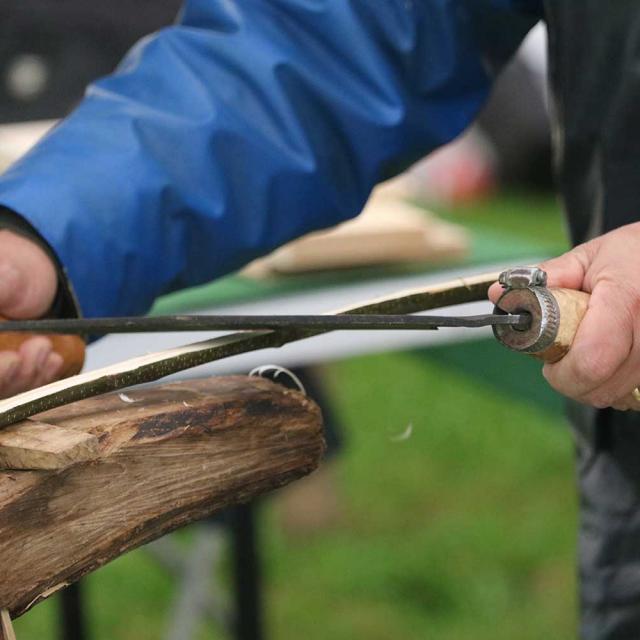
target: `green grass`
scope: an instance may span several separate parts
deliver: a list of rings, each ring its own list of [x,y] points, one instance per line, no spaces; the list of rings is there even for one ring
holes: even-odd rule
[[[574,631],[574,585],[572,564],[575,520],[570,437],[559,414],[537,409],[526,396],[512,396],[479,377],[473,377],[425,353],[360,358],[332,368],[330,377],[340,409],[349,427],[348,450],[339,469],[349,516],[344,529],[295,545],[273,527],[271,561],[274,638],[288,638],[293,628],[309,640],[324,638],[419,638],[450,639],[571,638]],[[390,435],[402,432],[408,423],[413,424],[413,437],[401,443],[390,442]],[[522,369],[538,369],[536,362],[523,361]]]
[[[537,362],[508,352],[490,340],[415,352],[357,358],[326,367],[326,378],[346,433],[346,446],[336,465],[344,518],[330,529],[302,538],[287,533],[280,525],[272,500],[267,501],[262,532],[266,565],[269,638],[276,640],[299,638],[306,640],[508,640],[569,639],[576,635],[574,557],[576,517],[571,438],[563,419],[561,401],[543,384]],[[91,626],[95,640],[149,640],[162,638],[173,590],[169,579],[142,550],[125,556],[91,576],[86,583]],[[497,225],[505,232],[544,244],[550,252],[563,250],[565,243],[556,205],[548,198],[525,198],[515,195],[446,213],[453,219],[480,230]],[[47,601],[17,622],[18,640],[48,640],[55,637],[55,603]],[[392,439],[412,424],[412,437],[399,443]],[[221,639],[222,634],[209,630],[200,638]]]
[[[556,199],[544,193],[524,193],[515,191],[502,194],[498,197],[453,207],[431,207],[443,218],[462,224],[471,230],[500,230],[515,237],[523,238],[532,243],[538,243],[553,250],[562,251],[568,248],[566,228],[560,212],[560,206]]]

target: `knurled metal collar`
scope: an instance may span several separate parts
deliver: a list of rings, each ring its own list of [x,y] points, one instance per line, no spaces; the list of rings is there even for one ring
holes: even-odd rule
[[[528,353],[538,353],[544,351],[553,344],[557,336],[559,327],[559,310],[556,300],[545,286],[525,286],[507,289],[499,299],[494,309],[494,313],[501,314],[511,313],[516,314],[526,312],[531,316],[531,324],[524,330],[511,325],[494,325],[493,330],[495,337],[507,347],[516,351]]]

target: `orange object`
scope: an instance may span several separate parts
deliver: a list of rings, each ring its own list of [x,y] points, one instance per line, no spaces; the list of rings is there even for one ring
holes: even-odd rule
[[[52,334],[44,336],[51,341],[53,347],[53,351],[63,357],[64,362],[60,377],[64,378],[75,375],[81,371],[85,360],[85,342],[82,337],[73,335],[60,335]],[[0,332],[0,351],[17,351],[22,344],[37,334],[33,334],[18,332]],[[7,320],[0,317],[0,321]]]

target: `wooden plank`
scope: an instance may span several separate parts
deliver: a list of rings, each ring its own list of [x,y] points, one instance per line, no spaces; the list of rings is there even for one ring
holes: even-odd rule
[[[0,431],[0,470],[47,470],[62,469],[77,463],[94,459],[99,456],[99,440],[92,434],[39,422],[31,419]]]
[[[7,608],[15,618],[47,596],[125,552],[192,521],[211,515],[222,508],[245,501],[312,471],[316,467],[324,449],[320,411],[306,396],[260,378],[233,376],[170,384],[88,399],[38,415],[40,422],[96,437],[99,449],[97,460],[73,463],[64,470],[0,472],[0,608]]]
[[[363,211],[358,217],[327,230],[311,233],[281,247],[271,254],[253,262],[243,270],[243,274],[258,279],[270,278],[279,275],[390,264],[419,263],[441,264],[461,259],[469,254],[470,242],[468,234],[464,228],[440,219],[424,210],[396,197],[379,195],[375,192]]]

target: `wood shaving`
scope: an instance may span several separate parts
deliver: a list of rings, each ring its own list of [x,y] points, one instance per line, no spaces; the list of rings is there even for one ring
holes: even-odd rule
[[[394,436],[390,437],[390,442],[402,442],[408,440],[412,436],[413,428],[413,424],[409,423],[406,428],[403,432]]]

